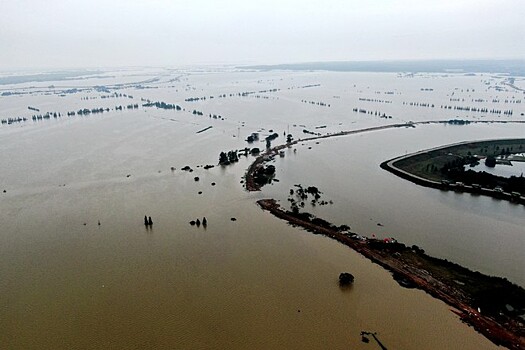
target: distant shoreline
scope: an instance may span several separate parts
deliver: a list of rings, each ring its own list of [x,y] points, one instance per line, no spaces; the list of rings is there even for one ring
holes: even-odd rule
[[[241,69],[276,70],[317,71],[315,70],[344,72],[379,72],[402,73],[400,72],[423,73],[458,74],[480,73],[493,74],[506,74],[512,76],[525,76],[525,60],[514,59],[512,60],[487,60],[396,60],[374,61],[342,61],[320,62],[292,63],[285,64],[265,65],[237,66]]]

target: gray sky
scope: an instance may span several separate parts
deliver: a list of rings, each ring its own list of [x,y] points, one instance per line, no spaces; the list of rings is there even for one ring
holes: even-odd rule
[[[102,67],[140,65],[168,65],[260,63],[283,63],[334,60],[369,60],[459,58],[525,58],[525,0],[385,0],[365,1],[343,0],[276,0],[260,1],[238,0],[171,0],[0,0],[0,70],[18,68]]]

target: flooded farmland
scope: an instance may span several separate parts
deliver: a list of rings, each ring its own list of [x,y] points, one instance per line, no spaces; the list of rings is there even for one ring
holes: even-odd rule
[[[307,209],[317,215],[368,236],[393,237],[408,244],[417,244],[430,254],[491,275],[504,277],[524,287],[525,283],[524,207],[495,199],[419,187],[380,169],[378,163],[402,154],[459,141],[519,137],[525,135],[523,92],[506,85],[507,78],[495,75],[363,73],[249,71],[220,67],[213,69],[164,70],[156,69],[92,72],[55,81],[8,82],[0,86],[0,141],[2,146],[0,175],[0,288],[3,310],[0,320],[0,347],[9,349],[280,348],[370,348],[358,335],[364,330],[376,332],[383,343],[393,349],[449,348],[490,349],[497,347],[460,321],[447,305],[418,290],[401,288],[386,271],[339,243],[290,226],[259,209],[255,203],[259,198],[276,198],[284,202],[293,184],[316,185],[333,204]],[[264,137],[276,132],[278,136],[271,144],[285,143],[287,133],[296,138],[412,121],[432,121],[452,119],[470,120],[470,125],[433,124],[383,130],[300,144],[274,161],[278,181],[256,193],[246,192],[241,181],[253,157],[248,156],[229,166],[218,166],[219,152],[257,147],[264,151]],[[356,280],[351,289],[341,289],[336,282],[341,271],[351,271]],[[191,226],[189,221],[207,217],[208,226]],[[153,217],[152,228],[143,226],[144,215]],[[261,141],[245,142],[252,133],[259,133]]]

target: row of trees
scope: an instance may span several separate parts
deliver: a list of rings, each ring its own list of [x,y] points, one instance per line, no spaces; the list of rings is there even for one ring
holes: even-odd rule
[[[230,93],[228,96],[226,93],[218,95],[218,98],[226,98],[227,96],[231,97],[238,96],[245,97],[253,94],[260,93],[267,93],[280,91],[280,89],[274,88],[276,89],[261,90],[257,92],[256,91],[252,91],[235,93]],[[185,102],[191,102],[204,101],[207,99],[212,99],[216,98],[212,95],[208,97],[204,96],[200,97],[190,97],[185,99]]]
[[[513,115],[513,110],[507,110],[491,109],[485,108],[487,107],[482,108],[466,106],[460,106],[442,105],[441,108],[443,109],[464,111],[465,112],[476,112],[480,113],[501,114],[510,116]]]
[[[465,165],[469,164],[474,165],[479,164],[478,158],[471,156],[460,158],[447,162],[439,171],[450,180],[470,185],[477,184],[485,188],[494,188],[498,186],[502,188],[506,192],[517,192],[525,194],[525,177],[521,176],[512,176],[508,178],[490,174],[484,171],[480,172],[474,171],[470,169],[465,170]],[[489,155],[485,160],[485,165],[489,167],[496,167],[496,157],[493,155]],[[428,164],[427,167],[427,171],[435,172],[435,165]],[[502,149],[501,152],[507,153],[510,149]]]
[[[164,103],[166,102],[149,102],[144,104],[143,103],[143,107],[155,107],[161,109],[169,110],[174,109],[178,111],[182,110],[182,109],[179,105]]]

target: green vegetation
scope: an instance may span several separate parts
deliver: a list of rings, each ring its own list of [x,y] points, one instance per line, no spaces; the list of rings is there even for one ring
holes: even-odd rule
[[[496,165],[496,158],[493,156],[488,156],[485,160],[485,165],[488,167],[495,167]]]
[[[255,171],[253,177],[255,182],[261,186],[268,183],[272,183],[271,182],[275,175],[275,170],[276,170],[274,165],[269,165],[265,167],[264,166],[258,167]]]
[[[416,176],[433,181],[438,181],[460,182],[467,185],[479,185],[483,187],[492,189],[498,186],[507,192],[518,192],[525,195],[525,178],[513,176],[509,178],[494,175],[483,172],[475,172],[469,169],[465,169],[466,165],[476,166],[482,160],[489,167],[494,167],[499,162],[507,162],[510,155],[525,152],[525,139],[506,139],[457,144],[450,146],[419,153],[399,160],[393,163],[395,167]]]

